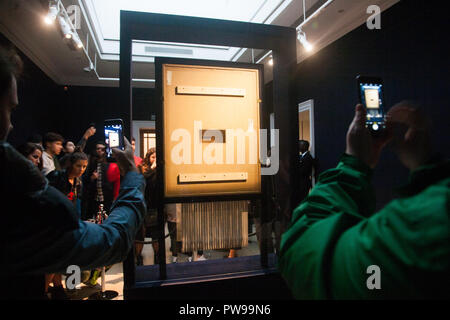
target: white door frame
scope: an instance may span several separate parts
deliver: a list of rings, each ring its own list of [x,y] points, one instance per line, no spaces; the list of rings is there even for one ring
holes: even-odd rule
[[[310,133],[311,141],[309,141],[310,145],[310,152],[313,157],[315,157],[315,146],[314,125],[314,100],[312,99],[298,104],[298,113],[308,110],[310,111]]]

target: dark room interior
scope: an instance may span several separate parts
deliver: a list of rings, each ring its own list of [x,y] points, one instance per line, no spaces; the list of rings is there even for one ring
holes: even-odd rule
[[[15,269],[18,285],[34,278],[31,289],[2,290],[2,299],[35,299],[50,270],[62,276],[63,300],[250,300],[257,301],[284,300],[449,299],[448,291],[450,266],[449,199],[450,194],[448,100],[450,66],[449,19],[442,1],[396,0],[365,1],[335,0],[247,1],[238,15],[235,1],[210,2],[200,14],[176,1],[168,2],[168,11],[135,0],[123,7],[122,1],[108,1],[85,0],[6,0],[0,6],[0,47],[13,48],[23,62],[22,74],[16,77],[18,105],[10,117],[13,128],[1,148],[3,203],[30,197],[25,188],[16,187],[15,175],[24,174],[18,159],[13,166],[8,148],[20,150],[36,133],[44,139],[41,163],[45,168],[49,131],[64,137],[63,153],[72,159],[65,142],[77,143],[89,127],[95,126],[84,146],[85,173],[74,179],[81,182],[78,199],[55,209],[46,209],[44,202],[23,205],[20,210],[58,210],[78,213],[75,230],[64,231],[64,227],[25,215],[31,225],[11,230],[1,242],[17,242],[17,246],[2,246],[3,277]],[[386,145],[374,168],[352,152],[347,136],[349,127],[356,126],[355,107],[360,99],[355,78],[360,74],[382,79],[382,103],[384,115],[401,101],[421,109],[416,122],[430,120],[427,135],[430,144],[413,146],[426,158],[420,165],[442,164],[438,173],[429,168],[416,174],[398,155],[393,142]],[[205,142],[202,131],[227,132],[226,146],[229,142],[226,116],[237,124],[249,109],[253,114],[247,125],[268,130],[267,139],[272,155],[260,151],[258,164],[197,164],[194,131],[192,160],[178,167],[170,161],[170,147],[176,142],[171,128],[202,113],[201,143],[206,149],[223,144]],[[99,146],[110,148],[114,136],[107,137],[105,119],[123,119],[120,136],[137,142],[132,170],[118,159],[105,161],[108,180],[113,167],[120,180],[113,202],[105,206],[107,216],[87,216],[108,235],[96,234],[82,214],[91,189],[99,193],[99,184],[90,176],[100,170],[92,164]],[[57,7],[56,22],[67,16],[75,28],[70,39],[81,38],[81,48],[70,48],[61,23],[61,29],[49,31],[41,19],[52,12]],[[342,284],[369,278],[368,265],[381,265],[382,290],[364,290],[366,284]],[[82,282],[70,288],[71,273],[62,269],[70,265],[81,265]],[[257,74],[255,103],[248,86],[241,83],[248,73]],[[304,154],[311,153],[315,169],[302,181]],[[222,103],[239,111],[205,113],[202,100],[207,102],[211,111]],[[104,237],[97,256],[94,243],[66,239],[82,233],[82,241]],[[45,300],[58,299],[55,281],[46,285]],[[138,218],[122,219],[114,214],[124,206]],[[15,251],[33,247],[36,241],[43,242],[22,260]],[[210,81],[205,80],[205,70],[224,73]],[[275,148],[271,129],[279,129],[278,144]],[[151,159],[151,146],[156,151],[157,175]],[[45,177],[40,177],[52,186],[55,174]],[[169,210],[176,210],[177,222],[171,221]],[[403,192],[406,185],[415,187],[406,197]],[[371,139],[390,130],[370,132]],[[277,164],[275,174],[261,173]],[[431,187],[414,185],[416,177]],[[397,220],[384,217],[390,209]],[[309,141],[305,153],[299,141]],[[147,223],[153,213],[155,221],[152,228]],[[230,219],[233,210],[239,210],[236,220]],[[374,19],[369,8],[380,10]],[[306,109],[309,120],[299,120]],[[345,213],[339,201],[349,203]],[[75,169],[62,171],[70,178]],[[362,236],[345,247],[352,237]],[[191,77],[182,72],[191,67]],[[243,74],[234,79],[233,70]],[[154,182],[153,196],[147,194]],[[147,184],[138,192],[141,180]],[[241,149],[250,157],[251,149]],[[269,156],[269,167],[262,161]],[[234,177],[244,171],[245,178]],[[379,21],[379,28],[369,25]],[[186,101],[184,108],[176,101]],[[335,194],[326,189],[331,184]],[[410,215],[399,217],[409,209]],[[233,239],[225,239],[228,231]]]

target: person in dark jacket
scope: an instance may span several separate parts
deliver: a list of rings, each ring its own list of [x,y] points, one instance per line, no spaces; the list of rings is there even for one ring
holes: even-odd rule
[[[17,85],[18,68],[20,60],[17,55],[0,48],[0,201],[3,205],[0,238],[0,282],[2,286],[0,293],[0,299],[45,299],[44,288],[44,273],[66,273],[68,266],[77,266],[83,270],[111,265],[124,260],[133,246],[135,236],[146,209],[143,193],[145,182],[135,166],[131,144],[125,138],[125,150],[112,149],[123,178],[119,195],[112,207],[108,219],[101,225],[84,222],[79,219],[73,205],[65,196],[52,186],[48,185],[48,181],[33,163],[20,154],[6,141],[8,134],[12,130],[11,114],[18,104]]]
[[[41,170],[43,165],[42,158],[43,150],[42,146],[36,143],[28,142],[26,142],[18,147],[17,149],[20,153],[34,164]]]
[[[82,220],[87,220],[92,219],[96,216],[99,209],[99,205],[103,204],[104,209],[109,212],[113,202],[118,195],[120,184],[120,174],[119,169],[116,163],[110,163],[106,161],[106,146],[104,142],[98,142],[95,147],[95,151],[90,157],[88,163],[88,167],[83,177],[83,181],[84,189],[81,206],[81,216]]]
[[[57,170],[51,172],[46,176],[50,185],[62,192],[73,204],[76,208],[78,198],[81,194],[82,187],[81,178],[82,175],[86,169],[88,162],[88,158],[86,154],[79,152],[73,152],[68,159],[69,165],[66,170],[56,171]],[[51,295],[53,299],[68,299],[62,284],[62,274],[46,274],[45,293]],[[53,288],[48,287],[50,283],[53,283]]]
[[[81,176],[83,175],[87,167],[88,163],[88,159],[87,155],[81,152],[73,152],[68,159],[69,164],[67,168],[60,171],[53,171],[47,175],[47,180],[48,178],[50,184],[66,195],[69,200],[76,206],[77,202],[77,199],[81,196],[82,186]]]
[[[142,163],[138,168],[141,173],[144,177],[146,181],[146,186],[144,194],[147,206],[147,211],[141,231],[135,240],[142,241],[147,237],[152,238],[152,245],[154,253],[154,264],[158,263],[158,253],[159,247],[158,240],[160,235],[157,218],[157,197],[156,188],[157,182],[156,159],[156,148],[150,148],[147,153]],[[136,243],[136,256],[138,265],[142,264],[142,253],[143,245],[140,243]]]
[[[299,194],[296,200],[299,204],[307,196],[309,192],[312,187],[312,179],[314,164],[314,159],[311,154],[309,150],[309,142],[305,140],[299,140],[299,150],[301,154],[299,156],[300,160],[299,161],[299,181],[300,185],[299,186]]]

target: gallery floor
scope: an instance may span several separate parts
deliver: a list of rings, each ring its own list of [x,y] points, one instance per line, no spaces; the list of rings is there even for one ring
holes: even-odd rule
[[[123,274],[122,263],[117,263],[108,270],[105,275],[105,290],[110,290],[115,291],[119,294],[112,300],[123,300]],[[88,300],[90,296],[101,290],[101,278],[99,278],[96,286],[88,286],[84,284],[78,285],[76,290],[68,292],[68,295],[71,300]],[[255,227],[253,224],[253,232],[249,239],[249,245],[246,247],[236,251],[237,256],[246,256],[259,255],[259,250],[256,235],[254,235]],[[143,255],[144,265],[153,265],[154,257],[153,249],[151,244],[145,244],[143,250]],[[228,255],[229,251],[225,250],[212,250],[203,252],[206,259],[224,259]],[[171,263],[172,259],[170,251],[170,238],[167,236],[165,245],[166,249],[166,263]],[[177,261],[177,263],[195,263],[197,256],[194,252],[194,262],[188,262],[188,256],[185,254],[179,254]],[[145,241],[150,241],[152,238],[146,238]],[[166,224],[166,234],[168,233]]]

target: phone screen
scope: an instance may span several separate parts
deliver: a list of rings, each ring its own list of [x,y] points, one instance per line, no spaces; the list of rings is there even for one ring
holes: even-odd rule
[[[359,93],[360,101],[365,107],[367,112],[366,126],[372,130],[377,131],[383,129],[385,124],[384,111],[383,85],[380,79],[374,78],[358,78]]]
[[[123,126],[120,120],[113,121],[105,121],[104,129],[106,148],[106,154],[107,158],[112,158],[112,148],[119,148],[122,150],[124,149],[123,136]]]

